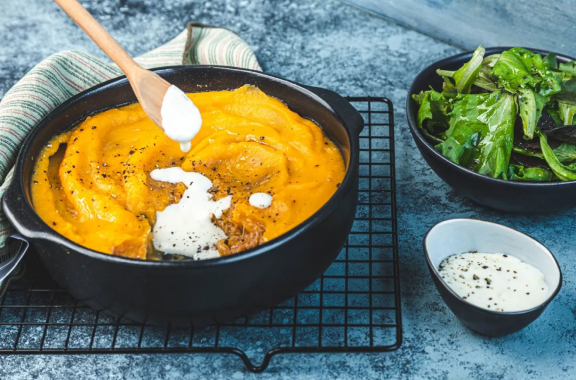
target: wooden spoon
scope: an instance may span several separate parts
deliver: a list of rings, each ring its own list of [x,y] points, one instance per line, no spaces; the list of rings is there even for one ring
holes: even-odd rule
[[[171,84],[156,74],[150,71],[145,69],[135,62],[121,46],[117,42],[92,16],[77,0],[54,0],[80,27],[120,68],[125,73],[138,100],[146,113],[154,123],[163,129],[162,122],[161,109],[164,97]]]

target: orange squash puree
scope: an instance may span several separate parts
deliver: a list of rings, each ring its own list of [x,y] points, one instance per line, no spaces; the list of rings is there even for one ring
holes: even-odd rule
[[[232,206],[218,223],[230,237],[218,245],[221,254],[233,253],[275,238],[301,223],[326,203],[336,190],[345,175],[344,161],[338,149],[323,133],[320,127],[291,111],[280,101],[251,86],[245,86],[236,90],[188,94],[200,110],[203,120],[202,128],[192,142],[192,148],[187,154],[181,151],[178,143],[171,140],[147,117],[139,104],[109,110],[88,118],[73,130],[53,138],[38,158],[33,175],[32,198],[35,210],[45,222],[62,235],[83,246],[101,252],[128,257],[144,259],[151,250],[152,229],[157,211],[162,211],[167,205],[178,202],[185,188],[183,184],[173,185],[152,180],[149,173],[156,168],[180,166],[186,171],[200,172],[212,181],[215,201],[232,193]],[[254,208],[247,200],[255,192],[264,192],[273,195],[272,205],[265,209]]]

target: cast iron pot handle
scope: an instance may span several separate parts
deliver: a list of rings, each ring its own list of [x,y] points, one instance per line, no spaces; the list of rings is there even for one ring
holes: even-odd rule
[[[11,258],[6,261],[7,262],[0,263],[0,284],[11,274],[18,265],[26,252],[28,250],[29,244],[25,238],[18,234],[14,234],[10,237],[18,241],[11,244],[20,244],[16,249],[17,253]]]
[[[348,101],[338,94],[330,90],[317,87],[307,86],[303,86],[321,98],[343,119],[345,123],[356,136],[359,136],[364,127],[364,121],[358,112]]]
[[[61,238],[37,216],[22,194],[21,183],[18,173],[15,173],[12,181],[1,200],[2,202],[1,206],[8,220],[14,227],[18,233],[11,236],[11,238],[22,241],[26,241],[26,247],[20,247],[20,250],[26,250],[30,241],[36,239],[43,239],[61,244],[65,241],[65,238]]]

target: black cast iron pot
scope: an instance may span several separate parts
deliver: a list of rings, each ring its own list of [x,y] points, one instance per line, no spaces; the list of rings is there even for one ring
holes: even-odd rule
[[[339,254],[351,229],[356,210],[358,190],[358,136],[363,127],[363,120],[356,110],[343,98],[331,91],[301,85],[263,73],[230,67],[182,66],[155,70],[158,74],[187,92],[230,90],[249,84],[257,86],[267,94],[282,100],[289,108],[303,117],[316,121],[341,150],[347,169],[345,177],[337,191],[325,205],[307,220],[285,234],[267,243],[235,255],[202,261],[146,261],[113,256],[87,249],[56,233],[36,214],[31,203],[30,190],[31,175],[37,155],[50,138],[73,127],[90,115],[136,101],[135,97],[125,77],[109,81],[77,95],[54,110],[31,132],[23,144],[17,160],[14,179],[3,200],[3,207],[8,217],[20,234],[34,246],[52,277],[78,300],[105,313],[151,324],[205,325],[252,313],[272,306],[298,293],[320,276]]]
[[[546,213],[566,210],[576,207],[576,181],[564,182],[531,182],[509,181],[494,178],[480,174],[454,163],[445,157],[430,144],[420,132],[417,121],[418,105],[412,98],[412,94],[416,94],[428,90],[432,86],[435,90],[440,91],[442,87],[442,78],[436,73],[436,69],[456,70],[471,59],[473,52],[467,52],[443,59],[432,64],[419,73],[412,83],[407,95],[406,112],[411,132],[417,147],[428,164],[436,174],[456,191],[478,203],[492,208],[510,212],[523,213]],[[512,47],[494,47],[486,49],[485,56],[500,53]],[[558,63],[563,63],[576,59],[557,54]],[[527,48],[533,52],[545,56],[550,52]]]

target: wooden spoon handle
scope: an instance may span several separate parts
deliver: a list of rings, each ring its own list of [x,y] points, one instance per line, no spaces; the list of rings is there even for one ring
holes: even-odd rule
[[[93,17],[77,0],[54,0],[69,16],[122,70],[126,75],[130,78],[135,71],[141,68],[126,52],[118,43]]]

